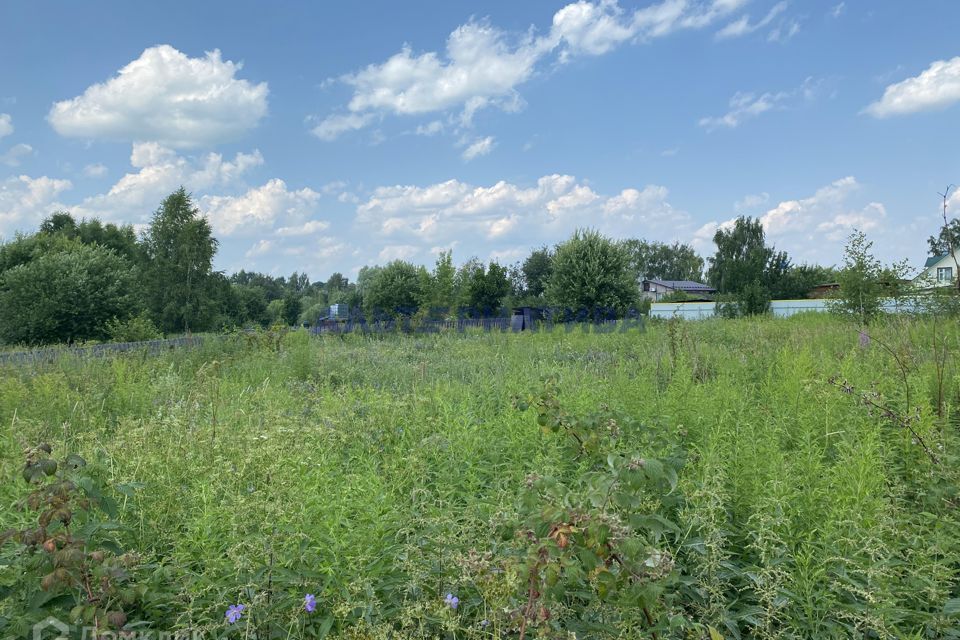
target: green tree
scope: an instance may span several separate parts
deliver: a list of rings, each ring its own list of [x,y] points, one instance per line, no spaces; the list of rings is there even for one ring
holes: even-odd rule
[[[899,293],[899,286],[907,271],[907,267],[904,262],[885,267],[872,253],[873,244],[862,231],[855,230],[848,238],[844,251],[844,264],[837,277],[839,288],[833,300],[832,310],[839,314],[853,317],[863,324],[867,324],[883,312],[885,298],[896,297]]]
[[[417,310],[422,300],[422,289],[421,270],[408,262],[396,260],[382,267],[377,267],[367,272],[361,270],[363,309],[367,319],[413,315]]]
[[[41,224],[37,235],[60,236],[77,240],[88,245],[97,244],[113,250],[120,255],[139,265],[142,261],[142,252],[132,225],[103,224],[99,219],[94,218],[77,223],[69,212],[58,211],[44,220]]]
[[[629,256],[621,245],[593,230],[577,230],[571,238],[557,246],[553,259],[553,267],[546,290],[546,296],[552,305],[580,313],[594,314],[614,311],[621,313],[637,304],[638,290],[630,265]]]
[[[520,295],[536,298],[542,297],[545,291],[553,269],[553,255],[550,249],[545,247],[533,251],[524,261],[520,269],[523,277],[524,289]]]
[[[456,281],[456,269],[452,260],[452,251],[444,251],[439,254],[429,281],[431,287],[428,304],[432,314],[446,316],[455,311],[457,302]]]
[[[929,256],[941,256],[949,254],[951,246],[955,248],[960,248],[960,219],[954,218],[945,225],[940,228],[938,235],[928,237]]]
[[[44,344],[109,338],[108,321],[122,322],[138,313],[138,281],[136,268],[126,259],[108,248],[71,241],[29,261],[0,273],[0,337],[5,343]]]
[[[768,282],[767,271],[768,265],[774,256],[774,250],[766,246],[764,230],[760,221],[747,217],[739,217],[730,229],[719,228],[714,235],[714,242],[717,248],[714,256],[709,259],[708,282],[721,293],[738,293],[747,286],[758,282],[763,283]]]
[[[295,291],[290,291],[283,297],[283,303],[282,318],[288,326],[297,325],[302,309],[301,298]]]
[[[824,267],[817,265],[805,265],[792,266],[776,281],[775,287],[771,292],[772,297],[779,300],[808,298],[812,289],[818,285],[835,282],[838,272],[832,267]]]
[[[500,311],[504,299],[511,290],[506,268],[495,262],[491,262],[486,269],[482,265],[473,271],[467,286],[467,292],[468,306],[472,316],[487,317],[495,315]]]
[[[215,309],[208,294],[213,283],[212,261],[218,246],[208,222],[194,205],[190,196],[182,186],[163,201],[154,215],[144,239],[146,257],[145,274],[148,307],[157,325],[165,332],[175,332],[207,329],[212,323]]]
[[[672,245],[659,242],[649,242],[645,240],[629,239],[622,243],[630,258],[630,264],[637,280],[651,279],[700,281],[703,276],[704,261],[691,246],[676,242]]]

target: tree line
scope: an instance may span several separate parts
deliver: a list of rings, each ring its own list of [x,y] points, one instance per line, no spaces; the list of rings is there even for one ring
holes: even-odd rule
[[[97,219],[77,221],[65,211],[52,214],[33,234],[22,234],[0,246],[0,341],[7,344],[44,344],[102,340],[133,341],[165,335],[241,327],[312,323],[326,316],[330,305],[338,303],[371,319],[400,315],[429,319],[498,315],[506,309],[524,306],[595,312],[619,317],[642,306],[639,282],[645,279],[706,281],[718,290],[718,299],[727,314],[743,315],[764,312],[772,299],[806,297],[813,286],[842,279],[841,272],[831,267],[793,263],[787,254],[768,243],[760,220],[742,217],[715,232],[715,254],[704,261],[690,245],[633,239],[615,240],[586,228],[553,247],[542,246],[511,266],[472,258],[457,266],[450,251],[440,253],[431,268],[401,260],[361,268],[354,283],[337,271],[325,281],[311,282],[306,272],[280,277],[242,270],[230,275],[212,269],[218,243],[209,224],[183,187],[164,199],[139,237],[130,225],[104,224]],[[931,251],[941,249],[942,238],[930,238]]]

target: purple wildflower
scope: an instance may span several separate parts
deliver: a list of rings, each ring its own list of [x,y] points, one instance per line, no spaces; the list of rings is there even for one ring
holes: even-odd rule
[[[316,600],[314,594],[306,594],[304,598],[304,607],[306,612],[311,613],[315,611],[317,605]]]
[[[448,593],[445,598],[444,601],[450,608],[456,610],[459,604],[459,598],[450,593]]]
[[[237,622],[242,616],[243,612],[245,609],[245,605],[240,604],[230,606],[226,612],[225,617],[228,623],[233,624]]]
[[[859,335],[859,347],[864,348],[869,347],[871,340],[870,336],[866,333],[860,330]]]
[[[489,620],[485,619],[483,619],[482,621],[481,619],[480,625],[485,628],[486,627],[490,624]]]

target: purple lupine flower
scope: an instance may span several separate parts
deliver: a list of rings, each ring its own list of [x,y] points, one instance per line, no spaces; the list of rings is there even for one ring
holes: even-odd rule
[[[456,610],[459,604],[459,598],[450,593],[448,593],[445,598],[444,601],[450,608]]]
[[[243,612],[245,609],[245,605],[240,604],[230,606],[226,612],[225,617],[228,623],[233,624],[237,622],[242,616]]]
[[[860,330],[859,335],[859,347],[864,348],[869,347],[871,340],[870,336],[866,333]]]
[[[306,612],[311,613],[315,611],[317,605],[315,595],[313,594],[306,594],[304,598],[304,608]]]

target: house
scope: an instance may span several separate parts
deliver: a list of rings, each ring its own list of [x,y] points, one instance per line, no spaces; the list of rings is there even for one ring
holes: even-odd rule
[[[956,259],[949,253],[947,254],[929,257],[924,264],[923,270],[913,281],[914,285],[925,287],[932,287],[949,286],[954,284],[958,275]]]
[[[716,289],[706,284],[685,280],[667,280],[645,279],[642,283],[641,297],[656,302],[668,295],[680,292],[687,294],[693,300],[710,301],[709,295],[717,293]]]

